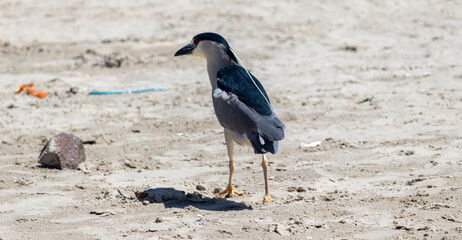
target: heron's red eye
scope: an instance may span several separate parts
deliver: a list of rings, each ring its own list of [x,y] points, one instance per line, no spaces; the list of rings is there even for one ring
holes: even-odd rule
[[[198,41],[195,39],[194,38],[193,43],[197,46],[198,45]]]

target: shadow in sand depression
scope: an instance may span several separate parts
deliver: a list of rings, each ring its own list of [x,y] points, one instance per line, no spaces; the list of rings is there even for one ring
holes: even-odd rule
[[[199,193],[185,193],[184,191],[180,191],[173,188],[156,188],[154,189],[148,189],[142,192],[137,192],[136,197],[141,201],[148,201],[151,203],[163,203],[166,208],[184,208],[188,206],[192,206],[199,209],[203,210],[216,211],[231,211],[250,210],[253,208],[245,204],[236,202],[221,198],[212,198],[204,197]]]

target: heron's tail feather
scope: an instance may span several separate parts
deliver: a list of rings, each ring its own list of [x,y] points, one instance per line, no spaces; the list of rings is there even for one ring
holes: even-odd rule
[[[253,147],[255,154],[262,154],[267,153],[269,152],[273,154],[277,153],[279,145],[279,141],[273,141],[266,139],[268,138],[263,137],[256,133],[249,133],[251,134],[247,134],[247,137],[251,143]]]

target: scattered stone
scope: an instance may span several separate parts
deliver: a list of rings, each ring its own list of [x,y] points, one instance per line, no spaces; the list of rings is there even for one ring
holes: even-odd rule
[[[219,230],[217,231],[223,234],[233,235],[232,234],[232,232],[224,230]]]
[[[190,212],[198,213],[199,211],[196,207],[189,205],[190,206],[186,206],[185,209],[184,207],[185,211]]]
[[[286,200],[285,203],[290,203],[296,201],[300,201],[304,200],[304,197],[300,195],[295,196],[291,195],[289,195]]]
[[[290,227],[279,224],[277,224],[274,231],[275,232],[283,236],[287,236],[291,235],[291,232]]]
[[[347,45],[342,48],[341,49],[341,50],[353,52],[357,52],[357,48],[358,47],[354,46]]]
[[[427,77],[432,76],[432,72],[424,72],[420,75],[423,77]]]
[[[124,59],[120,57],[109,55],[107,55],[103,57],[104,65],[105,67],[112,68],[117,67],[118,69],[121,65]]]
[[[38,182],[34,179],[21,178],[17,179],[18,178],[13,177],[14,179],[14,183],[16,183],[23,186],[26,186],[37,183]]]
[[[90,214],[99,215],[97,216],[105,217],[111,215],[115,215],[115,211],[111,210],[93,210],[95,211],[91,211]]]
[[[126,166],[130,168],[136,168],[136,166],[129,160],[128,159],[124,160],[125,167]]]
[[[414,153],[414,151],[410,150],[409,151],[405,151],[404,154],[407,156],[413,155]]]
[[[413,222],[412,220],[410,221],[406,219],[396,219],[392,222],[395,226],[395,230],[416,231],[414,230],[421,231],[425,231],[430,229],[428,226],[424,225],[422,225],[422,223]]]
[[[65,92],[70,95],[74,95],[78,93],[79,91],[80,90],[76,87],[71,87],[70,89]]]
[[[351,219],[343,219],[339,221],[339,223],[346,224],[352,224],[355,222]]]
[[[416,182],[420,182],[425,180],[425,178],[415,178],[417,179],[413,179],[407,182],[407,185],[411,186],[415,184]]]
[[[165,221],[163,218],[159,217],[157,217],[154,222],[156,223],[160,223]]]
[[[414,153],[414,151],[406,151],[404,154],[407,156],[413,155]]]
[[[44,147],[39,155],[38,162],[45,167],[61,169],[66,168],[72,169],[76,169],[80,163],[85,162],[86,158],[85,154],[85,150],[81,139],[71,134],[64,133],[60,133],[49,140]]]
[[[200,185],[196,185],[196,189],[200,191],[205,191],[206,189],[204,186]]]
[[[311,225],[314,227],[317,228],[322,228],[324,225],[324,223],[315,223]]]
[[[120,196],[118,191],[116,190],[118,189],[109,188],[107,189],[105,189],[101,190],[101,195],[96,197],[96,199],[105,199],[112,200],[118,198],[122,198],[122,196]]]
[[[243,226],[242,229],[243,231],[248,232],[250,231],[251,227],[247,226]]]
[[[330,196],[323,196],[322,199],[324,201],[333,201],[336,199],[334,197]]]
[[[28,222],[34,222],[38,220],[36,219],[30,219],[20,218],[22,219],[17,219],[13,222],[16,224],[18,224]]]
[[[141,202],[143,203],[141,204],[145,205],[149,205],[151,203],[147,200],[145,200]]]
[[[88,162],[83,162],[78,165],[77,170],[79,170],[85,173],[91,173],[91,170],[94,169],[95,166],[92,164]]]
[[[403,151],[405,150],[400,150],[400,155],[405,154],[403,155],[410,156],[415,154],[415,152],[411,150]]]
[[[462,219],[456,218],[458,217],[452,216],[452,217],[448,215],[444,215],[443,214],[442,219],[444,219],[451,222],[462,223]]]
[[[298,187],[290,186],[292,187],[288,187],[287,191],[289,192],[293,192],[296,191],[300,193],[301,192],[306,192],[306,190],[302,187]]]
[[[86,52],[87,54],[96,55],[97,54],[95,50],[91,49],[87,49]]]
[[[220,188],[215,188],[213,192],[215,194],[216,194],[222,191],[222,189]]]
[[[431,229],[427,226],[422,226],[424,227],[417,228],[417,231],[427,231]]]

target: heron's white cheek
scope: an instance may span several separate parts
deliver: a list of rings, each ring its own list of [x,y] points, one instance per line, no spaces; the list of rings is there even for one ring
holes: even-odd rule
[[[194,52],[190,55],[200,57],[202,58],[205,58],[205,54],[204,56],[202,49],[198,47],[197,47],[192,51]]]

